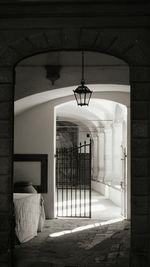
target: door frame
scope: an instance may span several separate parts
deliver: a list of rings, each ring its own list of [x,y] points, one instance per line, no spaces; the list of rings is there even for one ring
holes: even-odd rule
[[[127,211],[125,215],[125,218],[129,220],[131,217],[131,171],[130,166],[131,154],[131,150],[130,143],[131,145],[130,134],[130,123],[131,125],[130,118],[130,92],[128,98],[128,100],[126,96],[124,102],[123,92],[116,91],[112,92],[96,92],[93,94],[93,98],[105,99],[106,100],[114,101],[121,104],[125,105],[127,109],[127,149],[128,153],[127,158],[127,183],[126,198],[125,205],[124,209]],[[56,151],[56,110],[58,106],[64,103],[74,100],[74,96],[68,96],[64,97],[61,97],[51,101],[50,102],[51,109],[53,109],[51,118],[54,122],[52,124],[54,128],[52,129],[53,133],[53,142],[54,146],[53,155],[51,163],[54,166],[50,168],[53,169],[53,178],[53,182],[51,186],[49,187],[54,188],[53,195],[54,198],[53,207],[54,210],[50,213],[54,215],[53,216],[52,218],[56,218],[56,198],[55,194],[56,190],[55,186],[56,184],[56,176],[55,178],[56,172],[55,174],[56,166],[56,157],[55,159]],[[129,88],[129,93],[130,91],[130,86]],[[121,101],[121,97],[122,95],[122,99]]]

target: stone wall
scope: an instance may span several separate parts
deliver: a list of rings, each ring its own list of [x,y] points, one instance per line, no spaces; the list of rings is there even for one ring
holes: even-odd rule
[[[132,256],[134,264],[133,266],[140,266],[138,264],[139,258],[143,265],[147,266],[149,251],[149,238],[148,234],[149,230],[149,171],[149,134],[150,136],[149,127],[149,121],[150,117],[149,108],[150,95],[149,90],[150,79],[149,73],[150,69],[147,67],[135,67],[131,69],[131,109],[132,128],[131,149],[131,172],[132,176],[131,183],[131,197],[132,195],[131,204],[131,212],[132,216],[131,225],[132,226],[131,239]]]

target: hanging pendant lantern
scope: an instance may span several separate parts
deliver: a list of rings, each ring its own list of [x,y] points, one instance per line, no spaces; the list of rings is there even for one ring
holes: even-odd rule
[[[74,90],[73,90],[75,98],[77,102],[77,105],[82,106],[88,106],[89,104],[90,99],[92,94],[92,91],[85,85],[84,74],[84,53],[82,50],[82,74],[81,85],[80,85]]]

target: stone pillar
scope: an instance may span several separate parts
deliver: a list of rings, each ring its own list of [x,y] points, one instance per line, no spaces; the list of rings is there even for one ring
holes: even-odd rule
[[[12,196],[13,186],[12,182],[13,182],[12,176],[13,177],[12,159],[13,151],[13,112],[14,114],[13,107],[14,106],[13,99],[13,69],[6,67],[0,67],[0,267],[6,266],[10,266],[11,256],[12,258],[11,251],[12,244],[13,238],[13,201]]]
[[[52,100],[50,104],[48,102],[48,110],[47,108],[49,115],[49,127],[48,125],[49,131],[49,140],[48,159],[48,191],[45,195],[44,193],[44,201],[46,205],[44,206],[50,207],[46,210],[45,208],[46,215],[48,219],[52,219],[56,217],[56,156],[55,158],[56,150],[56,117],[55,104]]]
[[[105,167],[104,182],[107,183],[111,182],[112,178],[112,127],[110,126],[104,129],[106,130],[104,130],[105,136],[105,141],[104,139],[105,147],[105,158],[104,156],[105,162]]]
[[[93,169],[92,171],[93,175],[93,179],[96,180],[98,179],[98,139],[97,132],[96,134],[92,134],[93,146],[92,155],[93,153],[92,157],[93,157],[92,161],[93,159],[92,169]]]
[[[104,181],[104,167],[105,169],[104,160],[104,132],[99,132],[98,135],[98,180],[102,182]]]
[[[149,146],[150,148],[150,143],[149,139],[150,133],[149,129],[150,121],[150,67],[142,67],[132,67],[131,70],[131,122],[132,126],[131,133],[131,196],[131,266],[136,267],[149,266],[150,258],[150,230],[149,226],[150,222],[150,184],[149,180],[150,170],[150,163],[149,159],[150,153]]]

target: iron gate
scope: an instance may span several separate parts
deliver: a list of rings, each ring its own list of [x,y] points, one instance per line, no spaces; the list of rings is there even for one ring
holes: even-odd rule
[[[57,198],[57,217],[91,217],[91,140],[89,144],[85,142],[78,147],[65,148],[57,149],[56,160],[56,176]]]

